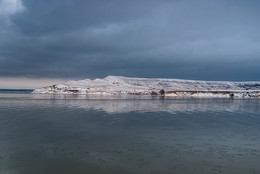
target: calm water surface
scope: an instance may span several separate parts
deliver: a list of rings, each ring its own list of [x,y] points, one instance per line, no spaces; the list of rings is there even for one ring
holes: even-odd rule
[[[25,93],[6,93],[0,93],[0,174],[69,174],[73,173],[82,174],[187,174],[195,173],[206,174],[212,173],[239,174],[260,173],[260,100],[254,99],[246,100],[234,99],[182,99],[151,97],[103,97],[68,95],[41,95]]]

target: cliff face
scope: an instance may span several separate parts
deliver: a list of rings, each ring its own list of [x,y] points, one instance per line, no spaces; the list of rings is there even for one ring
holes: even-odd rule
[[[99,94],[106,95],[104,94],[113,95],[159,95],[174,96],[178,96],[213,97],[259,97],[260,93],[260,82],[236,82],[214,81],[206,81],[184,80],[176,79],[142,78],[131,78],[119,76],[108,76],[107,78],[101,79],[90,80],[88,79],[76,81],[69,81],[63,84],[59,84],[41,88],[33,90],[33,93],[49,93],[72,94],[76,93],[79,94]]]

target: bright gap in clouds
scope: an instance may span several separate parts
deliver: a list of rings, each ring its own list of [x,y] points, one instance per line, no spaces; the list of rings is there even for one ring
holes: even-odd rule
[[[25,9],[21,1],[22,0],[1,0],[0,3],[0,15],[9,15],[14,14],[18,12],[23,11]]]

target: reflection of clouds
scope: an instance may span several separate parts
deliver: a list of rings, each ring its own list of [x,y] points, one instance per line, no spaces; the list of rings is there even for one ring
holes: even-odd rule
[[[160,111],[172,113],[179,112],[206,111],[210,111],[215,112],[221,111],[239,112],[259,112],[260,100],[248,99],[239,100],[235,99],[209,99],[179,98],[161,97],[141,96],[143,97],[135,96],[111,96],[79,95],[64,95],[38,94],[31,96],[35,99],[51,99],[56,104],[62,104],[69,107],[73,107],[80,108],[88,110],[92,109],[97,110],[102,110],[108,113],[124,113],[133,111],[142,112],[156,112]]]
[[[173,173],[168,167],[173,164],[177,167],[175,173],[182,173],[183,168],[189,164],[193,164],[195,160],[214,165],[229,166],[236,170],[232,173],[239,173],[241,162],[241,156],[243,156],[245,169],[256,167],[259,160],[253,162],[249,159],[258,159],[259,153],[250,153],[259,151],[259,119],[248,119],[249,113],[245,114],[241,117],[236,117],[237,113],[227,114],[218,111],[245,112],[259,113],[259,100],[201,99],[166,99],[147,97],[111,97],[75,95],[70,95],[0,94],[0,157],[0,173],[8,173],[13,174],[20,173],[25,174],[88,173],[94,174],[111,173],[115,174],[128,173]],[[205,173],[204,167],[207,173],[211,172],[211,166],[199,163],[203,170],[197,173]],[[209,148],[209,155],[214,149],[214,155],[203,156]],[[108,115],[102,112],[92,110],[102,110],[108,113],[124,113]],[[142,113],[142,112],[164,111],[169,113]],[[192,173],[194,167],[190,165],[188,173]],[[216,117],[211,117],[211,111],[216,113]],[[188,111],[203,111],[191,114]],[[131,111],[137,111],[138,113],[126,114]],[[176,115],[169,114],[176,112]],[[156,170],[160,168],[161,172]],[[217,161],[214,159],[222,159]]]

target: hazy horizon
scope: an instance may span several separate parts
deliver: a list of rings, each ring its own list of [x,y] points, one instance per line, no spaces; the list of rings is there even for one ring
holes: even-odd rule
[[[66,82],[72,80],[83,80],[88,78],[84,78],[80,79],[80,78],[76,79],[70,78],[72,79],[60,79],[42,78],[1,78],[0,76],[0,89],[33,89],[48,86],[52,85]],[[200,81],[200,79],[182,79],[185,80],[196,80]],[[154,78],[152,77],[137,77],[140,78]],[[89,79],[93,80],[96,78],[91,78]],[[104,78],[106,77],[102,77],[100,78]],[[234,82],[238,82],[240,81],[236,81]],[[260,81],[256,81],[254,82],[258,82]],[[210,81],[209,79],[208,81]],[[242,80],[241,82],[243,82]],[[250,82],[249,80],[248,82]]]
[[[67,80],[57,79],[46,79],[40,78],[42,79],[28,78],[1,78],[0,76],[0,89],[33,89],[38,88],[55,84],[64,82]]]

